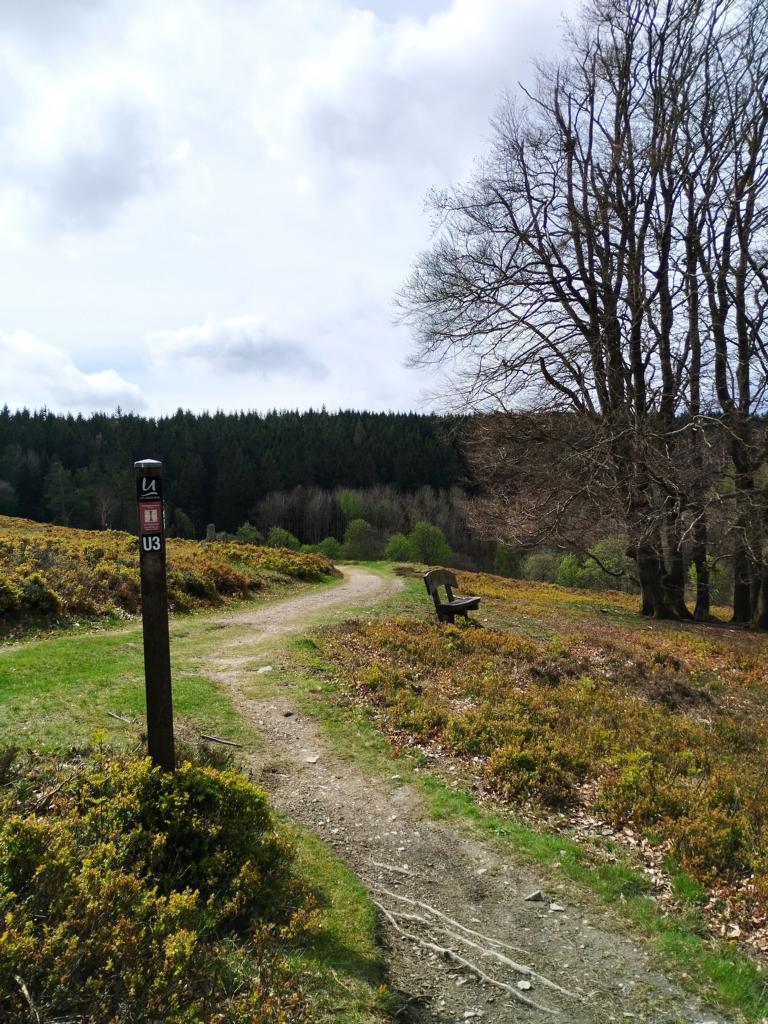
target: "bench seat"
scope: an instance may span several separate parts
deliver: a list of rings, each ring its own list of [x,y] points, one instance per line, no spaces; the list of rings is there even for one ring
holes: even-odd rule
[[[458,583],[454,574],[447,569],[432,570],[424,575],[424,580],[427,591],[433,599],[437,616],[439,621],[453,623],[458,614],[468,619],[468,612],[477,609],[480,604],[480,597],[474,596],[454,597],[453,588],[458,588]],[[440,598],[439,589],[442,585],[447,595],[445,600]]]
[[[466,597],[462,598],[455,598],[449,601],[440,601],[441,607],[451,609],[457,612],[462,609],[469,611],[479,609],[480,601],[480,597]]]

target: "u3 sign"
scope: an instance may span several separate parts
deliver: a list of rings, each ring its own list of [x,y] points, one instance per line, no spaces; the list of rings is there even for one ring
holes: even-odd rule
[[[164,552],[164,536],[165,522],[161,471],[162,467],[159,462],[152,460],[143,460],[135,463],[138,522],[141,554],[160,554]]]

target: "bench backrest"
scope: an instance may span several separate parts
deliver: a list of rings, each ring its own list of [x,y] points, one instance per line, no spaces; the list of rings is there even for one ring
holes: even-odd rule
[[[455,575],[451,571],[444,569],[438,569],[427,572],[423,577],[427,591],[433,599],[435,604],[436,610],[440,605],[438,590],[440,586],[444,586],[446,591],[448,601],[453,600],[452,588],[458,588],[458,583]]]

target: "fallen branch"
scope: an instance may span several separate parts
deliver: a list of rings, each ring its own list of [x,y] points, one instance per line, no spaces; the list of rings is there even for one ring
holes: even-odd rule
[[[496,946],[516,952],[527,952],[520,948],[505,943],[467,927],[435,908],[421,901],[388,890],[376,883],[370,883],[385,895],[399,900],[409,905],[418,907],[439,918],[452,927],[456,928],[465,933],[481,939]]]
[[[453,928],[458,929],[468,935],[473,936],[501,949],[505,949],[512,952],[526,954],[528,951],[485,935],[465,926],[451,918],[435,908],[423,902],[390,891],[375,883],[370,883],[372,888],[376,889],[385,895],[399,900],[411,906],[418,907],[437,917]],[[431,927],[441,927],[433,923]]]
[[[418,914],[392,911],[393,916],[397,919],[421,924],[425,927],[444,933],[455,941],[465,943],[480,951],[486,956],[491,956],[495,957],[519,973],[529,976],[536,976],[532,969],[525,965],[519,964],[495,950],[484,947],[468,938],[450,930],[447,926],[436,923]],[[526,952],[518,948],[517,952]],[[489,938],[489,942],[494,941]]]
[[[19,986],[24,997],[28,1005],[30,1017],[34,1024],[40,1024],[41,1020],[40,1016],[30,992],[25,982],[18,974],[13,974],[14,979]]]
[[[133,724],[129,719],[117,713],[108,710],[107,715],[112,718],[123,722],[127,724]]]
[[[338,973],[332,968],[330,968],[330,972],[333,977],[340,987],[346,990],[347,992],[352,993],[352,989],[343,979],[339,977]]]
[[[79,768],[66,777],[54,787],[45,793],[35,804],[33,810],[33,814],[44,808],[53,796],[57,793],[78,774]]]
[[[243,744],[222,738],[207,734],[200,734],[200,738],[204,740],[238,748],[242,748]]]
[[[418,945],[458,964],[473,974],[481,981],[505,992],[529,1007],[554,1015],[559,1014],[558,1010],[543,1006],[524,996],[519,990],[508,984],[497,980],[486,974],[475,964],[465,958],[449,947],[441,946],[405,930],[400,927],[392,913],[378,901],[374,900],[374,904],[382,913],[392,926],[399,934]]]

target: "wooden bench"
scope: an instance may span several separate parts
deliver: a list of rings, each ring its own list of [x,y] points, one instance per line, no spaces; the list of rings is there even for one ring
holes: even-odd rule
[[[458,583],[455,575],[448,570],[442,569],[428,571],[423,577],[427,591],[433,599],[437,615],[439,621],[453,623],[456,615],[461,615],[468,619],[468,612],[477,609],[480,604],[480,598],[471,596],[463,597],[454,597],[453,588],[458,588]],[[440,600],[439,590],[441,586],[445,588],[446,600]]]

